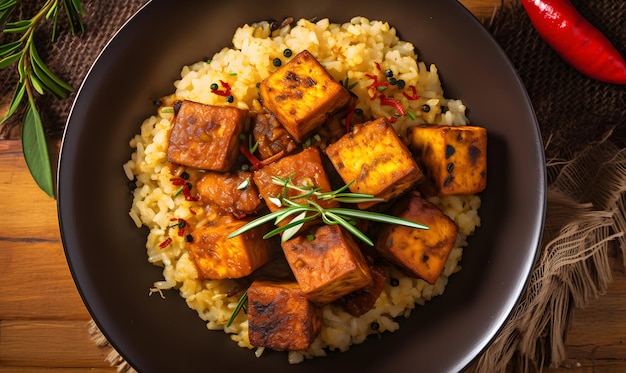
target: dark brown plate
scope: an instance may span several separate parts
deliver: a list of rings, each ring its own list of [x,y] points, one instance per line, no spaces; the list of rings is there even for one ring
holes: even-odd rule
[[[372,2],[356,0],[319,0],[304,2],[269,0],[259,1],[154,0],[145,6],[114,36],[92,68],[78,93],[64,136],[58,172],[58,210],[63,241],[69,266],[84,302],[106,337],[137,370],[145,372],[241,371],[304,372],[337,371],[373,372],[419,370],[425,372],[461,371],[486,348],[506,320],[522,292],[535,258],[542,230],[545,205],[545,174],[543,150],[534,113],[524,88],[509,61],[484,27],[456,0],[415,0]],[[128,215],[131,199],[122,166],[132,153],[127,141],[138,131],[143,119],[155,112],[154,100],[171,92],[182,66],[211,56],[230,42],[235,29],[242,24],[270,19],[327,17],[334,22],[344,22],[357,15],[387,21],[398,30],[401,37],[417,45],[419,58],[438,65],[447,97],[461,98],[469,109],[468,115],[472,123],[486,127],[489,134],[488,161],[488,187],[483,196],[482,225],[472,238],[462,261],[463,270],[451,278],[446,292],[400,321],[401,330],[368,340],[344,353],[334,353],[290,367],[285,353],[267,352],[259,359],[251,351],[237,347],[223,332],[208,331],[198,316],[175,291],[168,292],[165,299],[147,294],[154,281],[161,279],[161,269],[148,263],[145,249],[146,229],[137,229]]]

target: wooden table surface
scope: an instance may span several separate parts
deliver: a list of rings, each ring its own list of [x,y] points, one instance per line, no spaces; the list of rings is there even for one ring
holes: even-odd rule
[[[59,234],[55,201],[44,194],[33,182],[23,159],[19,140],[0,140],[0,277],[0,372],[116,372],[105,360],[106,352],[96,347],[89,337],[87,328],[90,316],[82,302],[69,272]],[[575,310],[567,334],[568,361],[561,367],[548,370],[548,372],[626,372],[626,276],[617,258],[613,258],[614,266],[614,280],[607,293],[586,308]],[[492,15],[498,0],[461,0],[478,18],[485,19]]]

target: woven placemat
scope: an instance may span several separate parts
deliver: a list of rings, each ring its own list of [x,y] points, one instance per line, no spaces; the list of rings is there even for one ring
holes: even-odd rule
[[[589,80],[564,63],[537,35],[517,0],[511,0],[499,7],[487,27],[510,58],[525,85],[536,112],[546,149],[549,189],[545,233],[539,260],[533,270],[530,284],[506,326],[477,363],[478,370],[488,372],[503,371],[508,367],[516,371],[538,370],[544,365],[558,365],[566,358],[564,339],[570,312],[574,307],[583,306],[603,293],[612,279],[608,261],[608,252],[612,245],[624,251],[626,168],[626,89],[622,86],[616,86]],[[36,38],[42,55],[54,72],[74,87],[78,87],[94,60],[118,28],[144,4],[146,0],[126,0],[122,1],[84,1],[86,33],[71,37],[66,23],[60,23],[60,37],[52,46],[47,40],[49,33],[44,30]],[[571,0],[581,13],[610,38],[622,54],[626,56],[626,0]],[[74,97],[73,93],[66,101],[43,96],[38,102],[49,138],[60,138]],[[110,350],[108,361],[122,371],[130,369],[91,322],[90,332],[99,346]],[[17,74],[0,73],[0,97],[6,97],[14,87]],[[41,1],[21,2],[15,18],[34,13]],[[0,132],[0,137],[14,137],[19,135],[19,122],[13,119]],[[0,44],[8,37],[0,34]]]

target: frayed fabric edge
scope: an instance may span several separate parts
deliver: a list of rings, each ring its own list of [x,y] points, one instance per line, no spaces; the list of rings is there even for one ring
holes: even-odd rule
[[[89,335],[91,339],[97,347],[108,351],[105,361],[110,364],[111,367],[115,368],[118,373],[138,373],[135,369],[131,367],[129,363],[125,361],[123,357],[110,344],[106,338],[102,333],[95,322],[90,319],[87,326]]]
[[[548,160],[548,173],[553,172],[554,180],[548,188],[546,221],[540,254],[524,293],[505,326],[477,362],[477,372],[504,372],[511,369],[522,372],[542,371],[545,366],[557,367],[566,359],[565,336],[572,308],[583,307],[606,292],[612,278],[609,256],[609,249],[614,243],[620,251],[625,266],[626,235],[626,150],[617,148],[608,141],[610,133],[598,143],[592,144],[569,161]]]

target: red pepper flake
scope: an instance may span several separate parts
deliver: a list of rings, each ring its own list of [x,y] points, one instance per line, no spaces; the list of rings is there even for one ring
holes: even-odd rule
[[[170,245],[172,243],[172,239],[169,237],[161,243],[159,244],[159,248],[163,249]]]
[[[406,111],[402,105],[398,100],[391,98],[385,96],[382,93],[380,99],[381,105],[389,106],[393,106],[399,114],[403,116],[406,115]]]
[[[232,212],[233,216],[237,219],[242,219],[246,217],[247,215],[246,213],[242,212]]]
[[[410,88],[412,92],[410,96],[405,90],[403,93],[404,96],[409,100],[417,100],[421,97],[417,94],[417,90],[415,86],[412,85],[408,87]]]
[[[183,185],[183,189],[182,192],[186,201],[198,201],[199,199],[200,198],[191,195],[191,188],[190,183],[186,183]]]
[[[231,88],[229,84],[228,83],[221,80],[219,80],[220,83],[224,89],[223,90],[213,89],[212,88],[211,92],[220,96],[227,97],[231,95]]]
[[[263,167],[263,164],[254,154],[253,155],[245,144],[241,144],[240,147],[240,151],[248,160],[251,164],[253,168],[258,170],[259,169]]]
[[[171,181],[173,185],[178,186],[183,186],[185,184],[185,180],[181,178],[173,178],[169,180]]]
[[[345,118],[345,124],[346,132],[349,132],[351,127],[351,119],[353,114],[354,114],[356,107],[356,103],[352,103]]]
[[[193,215],[195,216],[197,214],[195,210],[191,209],[189,209],[189,212]]]
[[[376,62],[375,61],[375,65],[378,71],[382,71],[382,69],[380,65],[380,63]]]

